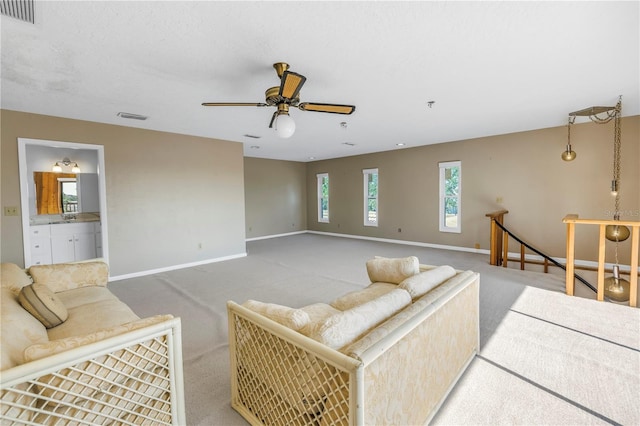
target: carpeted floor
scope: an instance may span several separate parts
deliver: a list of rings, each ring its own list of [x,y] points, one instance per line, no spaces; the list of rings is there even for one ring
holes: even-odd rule
[[[141,317],[168,312],[182,318],[183,342],[187,419],[189,425],[248,425],[230,406],[230,396],[226,300],[241,302],[252,299],[297,307],[317,302],[327,302],[349,291],[360,289],[369,284],[365,268],[366,260],[376,255],[391,257],[418,256],[421,263],[437,265],[448,264],[458,269],[471,269],[481,274],[480,303],[481,350],[431,423],[446,425],[481,424],[486,425],[511,424],[544,425],[611,424],[640,425],[640,309],[565,295],[563,274],[549,274],[489,266],[487,255],[311,234],[300,235],[247,242],[248,257],[110,283],[108,287]],[[578,282],[577,294],[591,296]]]

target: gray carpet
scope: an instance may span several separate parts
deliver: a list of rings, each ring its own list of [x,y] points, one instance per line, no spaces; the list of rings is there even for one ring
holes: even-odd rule
[[[349,291],[363,288],[369,283],[365,268],[366,260],[376,255],[391,257],[418,256],[422,264],[448,264],[458,269],[471,269],[481,274],[480,303],[481,350],[431,423],[445,425],[480,424],[486,425],[507,424],[547,425],[608,424],[640,425],[640,309],[565,295],[562,271],[550,274],[489,266],[487,255],[310,234],[247,242],[248,257],[110,283],[109,287],[141,317],[167,312],[182,318],[187,421],[189,425],[248,425],[230,406],[230,396],[226,300],[241,302],[252,299],[297,307],[317,302],[327,302]],[[594,298],[579,282],[576,294]]]

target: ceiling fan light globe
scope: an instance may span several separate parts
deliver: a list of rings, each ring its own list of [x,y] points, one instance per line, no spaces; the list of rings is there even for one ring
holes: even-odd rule
[[[282,138],[288,138],[292,136],[295,131],[295,123],[293,119],[287,114],[280,114],[276,119],[275,123],[275,127],[277,135]]]

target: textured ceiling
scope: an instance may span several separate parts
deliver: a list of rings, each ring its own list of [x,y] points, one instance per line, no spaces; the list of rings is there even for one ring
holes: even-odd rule
[[[149,2],[48,1],[35,3],[35,25],[2,16],[1,108],[242,142],[246,156],[305,161],[396,149],[399,142],[408,147],[564,125],[570,112],[594,105],[614,105],[619,95],[623,95],[623,116],[639,115],[640,2],[568,2]],[[280,139],[268,125],[274,109],[250,107],[206,108],[201,102],[263,102],[265,89],[280,84],[271,64],[278,61],[289,62],[292,70],[308,77],[301,93],[301,101],[356,104],[355,114],[348,116],[291,110],[298,129],[292,138]],[[125,120],[115,115],[120,111],[150,116],[146,121]]]

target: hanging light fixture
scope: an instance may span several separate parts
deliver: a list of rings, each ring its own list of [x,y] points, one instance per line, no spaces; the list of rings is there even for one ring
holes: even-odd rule
[[[616,105],[612,107],[602,106],[596,106],[570,113],[569,128],[576,116],[587,116],[593,123],[604,124],[614,121],[614,132],[613,175],[611,183],[610,192],[614,199],[614,208],[613,221],[620,221],[620,180],[621,158],[621,95]],[[613,275],[605,279],[605,296],[612,300],[623,302],[629,300],[630,286],[629,281],[620,278],[618,251],[618,243],[624,241],[630,237],[630,230],[626,225],[610,224],[605,227],[605,238],[610,241],[615,242],[615,263],[613,267]],[[562,156],[563,160],[570,161],[575,158],[575,152],[571,151],[570,138],[566,149]]]
[[[572,150],[571,141],[570,136],[571,126],[575,120],[575,116],[569,116],[568,120],[567,131],[567,144],[565,152],[562,153],[561,158],[565,161],[569,162],[574,160],[577,156],[576,152]]]
[[[627,280],[620,278],[619,265],[615,264],[613,267],[613,274],[611,277],[607,277],[604,282],[605,294],[609,299],[619,302],[624,302],[629,300],[630,296],[630,284]]]
[[[295,131],[296,126],[294,121],[288,113],[278,114],[275,123],[276,132],[280,138],[288,138],[292,136]]]
[[[272,120],[269,126],[270,128],[275,125],[276,134],[282,138],[288,138],[292,136],[295,131],[296,127],[295,122],[289,114],[289,105],[284,103],[278,104],[278,109],[273,115]]]
[[[62,160],[57,162],[53,165],[52,170],[54,172],[58,173],[62,172],[62,165],[69,167],[72,163],[73,165],[71,172],[74,173],[79,173],[82,171],[81,170],[76,162],[71,161],[68,157],[66,157]]]

